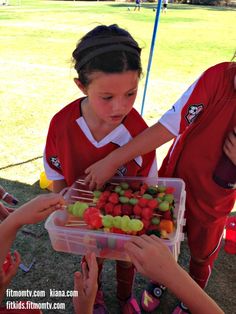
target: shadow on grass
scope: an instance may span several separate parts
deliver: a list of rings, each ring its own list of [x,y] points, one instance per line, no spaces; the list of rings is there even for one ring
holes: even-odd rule
[[[40,194],[47,193],[47,192],[39,188],[39,181],[37,181],[32,185],[31,185],[17,181],[14,181],[3,178],[0,177],[0,185],[2,185],[7,191],[15,196],[19,201],[20,205],[30,200]]]

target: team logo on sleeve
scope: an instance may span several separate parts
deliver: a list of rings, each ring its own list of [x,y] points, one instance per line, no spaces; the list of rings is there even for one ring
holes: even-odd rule
[[[118,174],[118,176],[125,176],[126,172],[127,172],[127,168],[125,166],[121,166],[121,167],[117,169],[116,174]]]
[[[57,156],[51,156],[50,159],[51,164],[58,169],[61,169],[61,165],[59,159],[58,160]]]
[[[188,107],[187,115],[186,113],[185,117],[189,125],[190,124],[194,122],[194,121],[199,115],[203,109],[203,104],[195,104]]]

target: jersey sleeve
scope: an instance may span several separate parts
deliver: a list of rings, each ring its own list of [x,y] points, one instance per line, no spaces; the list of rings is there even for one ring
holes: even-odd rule
[[[188,101],[194,89],[197,84],[198,80],[197,80],[188,88],[176,102],[172,107],[172,108],[167,111],[159,120],[160,123],[165,127],[173,134],[178,137],[180,131],[180,127],[182,114],[182,111],[184,107]]]
[[[58,155],[57,142],[57,134],[55,130],[57,130],[57,126],[56,128],[57,122],[55,115],[54,117],[51,121],[48,132],[45,149],[44,154],[44,164],[45,172],[47,176],[48,179],[53,180],[59,180],[64,179],[64,178],[61,167],[60,162]]]

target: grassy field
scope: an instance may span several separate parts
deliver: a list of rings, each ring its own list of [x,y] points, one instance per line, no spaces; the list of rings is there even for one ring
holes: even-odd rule
[[[43,1],[39,0],[10,0],[10,6],[0,6],[0,38],[1,42],[0,57],[1,72],[0,79],[0,130],[1,138],[0,183],[17,196],[22,203],[41,192],[38,186],[39,175],[43,168],[41,155],[43,151],[48,125],[51,118],[58,110],[81,95],[73,82],[75,74],[71,60],[71,54],[79,38],[92,28],[100,24],[110,24],[115,23],[131,32],[143,48],[142,56],[144,77],[140,83],[140,88],[135,107],[140,109],[155,15],[153,9],[157,4],[144,3],[140,12],[133,12],[133,4],[114,2]],[[181,94],[185,89],[204,69],[218,62],[230,60],[234,53],[236,33],[235,26],[236,11],[231,8],[194,6],[170,4],[166,16],[161,14],[145,105],[145,118],[149,124],[153,123]],[[29,264],[35,255],[36,263],[32,271],[26,274],[19,272],[12,288],[25,289],[30,287],[37,290],[51,287],[57,289],[72,289],[72,272],[78,268],[79,257],[66,254],[60,254],[52,250],[47,232],[43,229],[43,223],[29,228],[36,233],[36,238],[20,232],[15,245],[22,254],[23,262]],[[228,314],[232,314],[236,306],[235,299],[232,292],[236,289],[231,273],[235,270],[235,258],[222,252],[209,287],[209,292],[223,307]],[[113,270],[112,262],[106,264],[106,290],[107,300],[112,314],[118,313],[117,306],[114,302],[114,284],[109,279],[109,275]],[[165,303],[157,313],[169,314],[176,300],[168,295],[165,299]],[[188,254],[185,243],[180,258],[181,265],[186,266]],[[65,300],[68,310],[53,312],[47,311],[44,313],[72,313],[70,300]],[[136,284],[138,295],[145,283],[144,279],[139,276]],[[157,156],[161,160],[165,147]]]

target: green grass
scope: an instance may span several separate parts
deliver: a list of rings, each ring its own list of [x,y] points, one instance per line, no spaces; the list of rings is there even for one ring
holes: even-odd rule
[[[116,23],[130,31],[144,49],[142,53],[144,76],[146,71],[155,14],[152,9],[156,4],[144,4],[141,12],[134,12],[131,4],[111,2],[91,2],[23,0],[19,6],[18,1],[12,0],[9,6],[0,6],[0,36],[1,42],[0,61],[1,67],[0,90],[0,100],[2,105],[0,110],[1,122],[0,130],[2,139],[1,148],[2,154],[1,163],[2,167],[12,163],[19,162],[41,155],[44,145],[48,124],[52,115],[62,107],[80,95],[72,80],[75,75],[71,61],[71,54],[79,38],[98,24],[107,24]],[[235,46],[235,32],[234,26],[235,11],[231,9],[209,7],[178,5],[171,5],[167,15],[161,15],[150,76],[145,108],[145,117],[149,119],[158,117],[204,69],[213,64],[222,61],[231,59]],[[140,83],[140,89],[135,108],[140,108],[145,78]],[[127,11],[129,5],[132,11]]]
[[[133,12],[133,4],[127,3],[95,1],[91,2],[24,0],[18,6],[18,0],[10,0],[10,6],[0,6],[0,66],[1,70],[0,81],[0,128],[1,140],[0,183],[17,196],[22,203],[41,192],[38,186],[39,175],[43,168],[41,156],[43,151],[49,122],[54,113],[74,99],[81,95],[73,82],[75,74],[71,60],[71,54],[80,37],[97,25],[116,23],[130,32],[143,48],[142,56],[144,73],[135,107],[140,109],[155,15],[153,8],[156,4],[144,3],[140,12]],[[170,4],[167,15],[161,15],[157,35],[145,106],[145,119],[152,124],[181,94],[190,83],[197,78],[204,69],[218,62],[230,60],[234,53],[236,33],[235,24],[236,11],[231,8],[194,6]],[[67,254],[59,254],[52,251],[46,230],[41,238],[35,239],[19,234],[16,244],[20,251],[26,264],[32,260],[32,254],[36,256],[37,262],[34,270],[26,275],[19,273],[13,287],[38,289],[46,287],[72,288],[72,272],[78,268],[78,258]],[[224,295],[235,289],[231,276],[224,278],[225,273],[219,274],[224,269],[230,273],[231,262],[230,257],[222,255],[224,265],[218,264],[216,271],[213,275],[214,280],[209,290],[212,294],[220,292],[214,297],[223,303],[226,313],[232,313],[235,303],[228,304],[226,297],[223,301],[220,288],[214,289],[214,282],[223,286]],[[173,299],[166,298],[161,313],[167,313],[174,306]],[[108,300],[113,314],[118,312],[112,296]],[[181,263],[186,265],[187,251],[185,247],[181,254]],[[67,272],[68,276],[62,279],[55,275],[55,268],[58,274]],[[138,278],[138,292],[143,286],[145,280]],[[43,224],[30,227],[37,231],[43,231]],[[105,276],[109,278],[111,267],[109,262]],[[115,294],[109,283],[107,293]],[[68,314],[73,313],[69,304]]]

